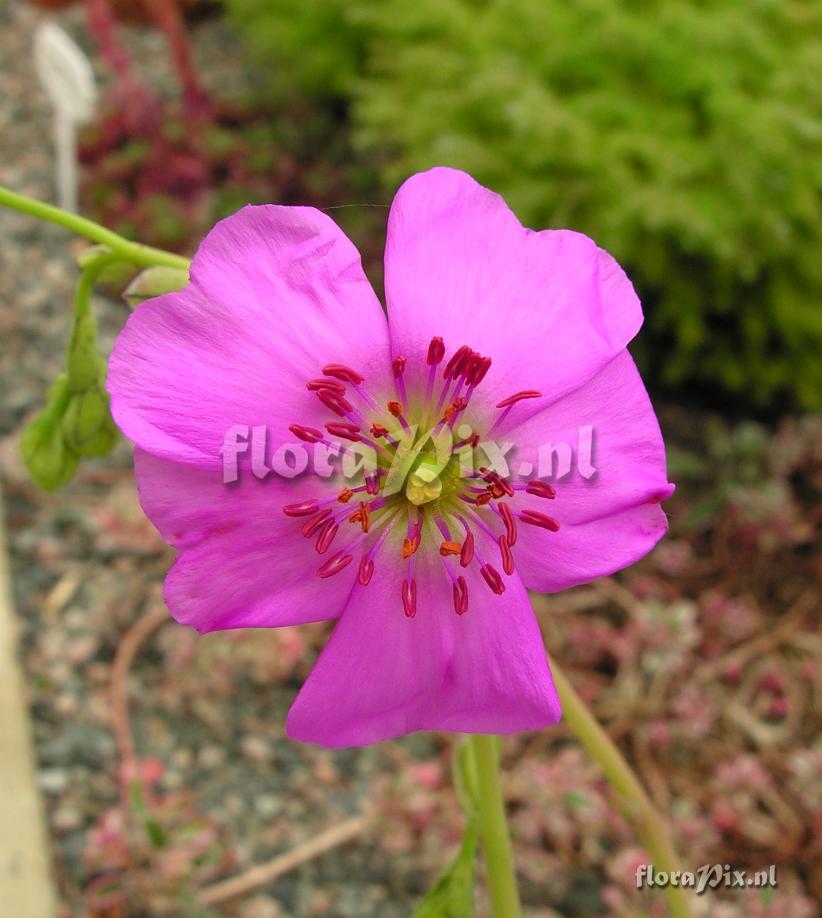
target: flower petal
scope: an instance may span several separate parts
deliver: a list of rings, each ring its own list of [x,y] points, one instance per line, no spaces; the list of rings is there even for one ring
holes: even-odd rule
[[[223,485],[220,475],[209,469],[198,469],[163,460],[139,449],[135,450],[135,468],[141,505],[164,539],[181,551],[165,581],[165,598],[171,614],[180,623],[193,626],[201,632],[244,627],[276,627],[336,618],[342,611],[355,574],[345,570],[332,580],[321,580],[315,573],[324,559],[314,550],[314,541],[300,536],[300,520],[285,516],[282,505],[324,496],[330,485],[316,476],[290,481],[273,477],[262,482],[246,476],[232,486]]]
[[[521,419],[575,389],[598,372],[634,337],[642,322],[641,308],[632,287],[615,261],[586,236],[566,230],[532,231],[523,227],[503,199],[458,170],[436,168],[409,178],[398,191],[390,211],[385,259],[385,284],[393,355],[410,357],[425,354],[432,336],[441,335],[451,351],[464,344],[493,359],[492,367],[477,393],[490,406],[519,391],[535,388],[545,396],[517,407]]]
[[[181,291],[141,303],[118,337],[109,365],[108,383],[114,418],[127,437],[153,454],[203,467],[218,466],[224,433],[234,425],[268,425],[278,442],[291,439],[287,427],[294,422],[319,427],[330,414],[304,386],[327,362],[349,365],[367,378],[370,390],[388,390],[391,385],[387,328],[382,308],[364,274],[356,248],[329,217],[311,207],[249,206],[217,224],[202,242],[191,266],[191,283]]]
[[[416,571],[418,592],[416,617],[406,619],[400,599],[404,565],[382,554],[377,559],[374,578],[367,588],[356,586],[328,644],[295,701],[288,716],[286,731],[291,738],[333,748],[374,743],[418,730],[488,733],[507,733],[537,729],[558,722],[562,712],[551,678],[539,627],[519,577],[506,578],[505,594],[493,595],[478,575],[476,562],[468,571],[469,609],[459,617],[452,606],[452,586],[437,555],[420,555]],[[483,546],[490,559],[493,547]]]
[[[545,513],[561,522],[557,533],[520,523],[515,551],[518,570],[529,589],[553,592],[605,575],[630,565],[650,551],[667,529],[667,517],[659,505],[675,490],[667,480],[664,445],[659,426],[638,371],[628,351],[623,351],[589,382],[515,428],[501,432],[498,439],[516,444],[506,458],[512,475],[521,481],[539,477],[554,483],[557,493],[555,500],[545,500],[519,492],[513,505],[518,510],[527,508]],[[562,472],[558,457],[563,453],[571,458],[571,469],[558,481],[554,476]],[[590,461],[585,447],[589,430],[592,447]]]

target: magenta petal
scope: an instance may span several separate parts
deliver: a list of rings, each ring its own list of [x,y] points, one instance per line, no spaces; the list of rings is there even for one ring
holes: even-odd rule
[[[519,480],[538,477],[541,450],[543,467],[552,446],[564,443],[574,451],[570,474],[561,480],[545,478],[556,486],[557,498],[548,501],[521,493],[513,506],[544,512],[561,522],[556,533],[520,523],[516,549],[517,567],[529,589],[552,592],[603,576],[630,565],[649,552],[667,530],[667,518],[660,505],[675,489],[667,480],[664,446],[659,426],[643,384],[628,351],[623,351],[589,382],[514,429],[500,432],[500,440],[515,442],[516,448],[507,456],[510,470]],[[580,432],[584,443],[586,426],[592,428],[592,472],[581,463]]]
[[[501,597],[491,593],[473,564],[468,573],[469,610],[460,617],[453,611],[451,585],[437,556],[433,554],[418,561],[416,575],[418,591],[416,616],[410,620],[404,615],[400,597],[404,566],[381,554],[371,584],[365,588],[356,586],[329,642],[291,708],[286,727],[289,737],[333,748],[374,743],[414,731],[429,730],[502,734],[537,729],[558,722],[562,712],[550,675],[540,631],[526,593],[518,577],[505,578],[506,590]],[[483,549],[489,557],[494,550],[485,543]]]
[[[517,407],[520,420],[571,391],[598,372],[634,337],[642,322],[641,308],[632,287],[615,261],[586,236],[566,230],[532,231],[523,227],[501,197],[483,187],[466,174],[449,168],[436,168],[408,179],[397,193],[390,212],[385,259],[385,282],[392,350],[395,355],[424,354],[432,337],[440,334],[452,350],[464,344],[492,358],[492,367],[481,387],[482,401],[490,406],[523,389],[539,390],[544,396]]]
[[[166,540],[181,552],[165,581],[165,598],[173,618],[202,632],[243,627],[278,627],[334,618],[341,613],[354,576],[349,570],[329,581],[314,575],[322,560],[314,549],[314,541],[301,538],[299,522],[284,515],[281,506],[323,495],[328,484],[313,476],[291,482],[273,477],[262,482],[246,477],[230,487],[223,485],[220,477],[211,470],[196,469],[165,461],[138,449],[135,453],[135,468],[141,506]]]
[[[191,268],[191,283],[181,291],[146,301],[137,308],[118,338],[109,363],[108,385],[114,418],[127,437],[152,454],[202,467],[219,465],[224,432],[236,425],[268,425],[276,443],[293,440],[287,429],[293,422],[320,428],[329,413],[304,386],[328,362],[347,364],[367,378],[371,392],[391,387],[387,325],[380,304],[365,277],[356,248],[328,216],[312,208],[265,205],[245,208],[216,225],[199,247]]]

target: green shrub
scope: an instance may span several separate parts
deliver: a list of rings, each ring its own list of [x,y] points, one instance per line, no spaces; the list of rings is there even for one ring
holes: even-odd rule
[[[623,4],[610,0],[415,0],[333,0],[308,4],[229,0],[250,41],[267,55],[280,86],[349,99],[357,144],[389,153],[383,179],[391,187],[411,172],[439,163],[461,167],[504,195],[527,226],[568,226],[589,233],[624,264],[643,298],[648,321],[640,355],[658,380],[683,388],[719,389],[764,406],[786,396],[806,408],[822,404],[822,167],[822,8],[816,2],[657,0]]]

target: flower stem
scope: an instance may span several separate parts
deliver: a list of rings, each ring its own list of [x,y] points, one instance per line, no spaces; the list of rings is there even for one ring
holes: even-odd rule
[[[477,783],[476,791],[477,819],[486,871],[486,877],[492,904],[493,918],[519,918],[520,906],[515,874],[512,849],[500,784],[498,742],[495,736],[475,734],[470,736],[469,741],[473,757]]]
[[[553,659],[550,665],[554,682],[562,704],[564,721],[601,769],[618,796],[621,808],[634,827],[654,866],[661,871],[671,872],[681,870],[676,854],[669,839],[666,827],[634,773],[608,735],[598,723]],[[684,889],[669,885],[663,888],[671,918],[690,918],[691,910],[689,899]]]
[[[162,265],[178,268],[188,268],[190,264],[189,259],[163,250],[133,242],[90,220],[0,186],[0,205],[64,227],[81,236],[95,242],[106,246],[121,256],[123,260],[140,267]]]

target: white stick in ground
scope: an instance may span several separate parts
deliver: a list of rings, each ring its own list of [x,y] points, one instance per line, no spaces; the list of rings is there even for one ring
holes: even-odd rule
[[[48,95],[54,110],[55,158],[55,171],[58,205],[75,213],[78,206],[77,127],[91,119],[98,98],[91,65],[85,54],[63,29],[53,23],[45,23],[37,28],[34,38],[34,61],[37,74]]]

